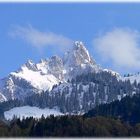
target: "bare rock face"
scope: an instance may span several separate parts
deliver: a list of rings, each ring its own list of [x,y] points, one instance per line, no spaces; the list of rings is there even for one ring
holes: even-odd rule
[[[57,56],[52,56],[50,60],[49,61],[48,68],[49,66],[49,73],[53,75],[57,78],[61,80],[63,80],[64,76],[63,78],[63,62],[61,58]]]
[[[73,49],[65,53],[64,60],[64,65],[71,67],[78,66],[82,64],[95,64],[95,61],[92,60],[89,54],[89,53],[82,42],[78,41],[77,40],[74,44],[74,45]]]
[[[97,72],[101,71],[101,69],[92,58],[89,54],[88,50],[85,48],[84,44],[80,41],[76,41],[74,44],[74,45],[73,49],[65,53],[63,60],[64,64],[64,66],[67,72],[66,77],[70,79],[76,76],[77,75],[84,73],[93,72]]]
[[[38,70],[35,63],[34,64],[32,60],[28,60],[24,65],[26,67],[31,70],[36,71]]]

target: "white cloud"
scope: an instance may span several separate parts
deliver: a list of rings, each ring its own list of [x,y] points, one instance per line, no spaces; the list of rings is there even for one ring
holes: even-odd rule
[[[138,70],[140,67],[140,33],[137,31],[128,29],[116,28],[112,30],[112,31],[104,33],[93,40],[93,44],[96,52],[98,53],[99,57],[103,59],[105,62],[112,63],[112,64],[114,67],[119,69],[124,68],[131,70]]]
[[[54,48],[59,49],[61,50],[66,49],[71,46],[73,41],[70,39],[62,35],[51,32],[42,32],[34,28],[30,25],[26,27],[19,26],[15,26],[12,30],[12,31],[9,32],[10,36],[15,37],[13,38],[17,38],[17,37],[22,39],[27,42],[34,47],[39,48],[37,49],[41,49],[49,47],[56,47]]]

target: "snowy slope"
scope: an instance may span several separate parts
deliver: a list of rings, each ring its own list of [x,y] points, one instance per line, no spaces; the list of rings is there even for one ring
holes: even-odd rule
[[[58,84],[59,80],[54,76],[50,74],[43,75],[40,71],[33,71],[29,69],[26,67],[22,67],[22,71],[18,72],[19,73],[13,72],[10,74],[13,75],[19,78],[25,79],[27,81],[31,83],[31,85],[32,85],[36,88],[40,90],[44,90],[44,91],[48,90],[50,91],[52,89],[53,85]]]
[[[15,115],[16,117],[22,119],[24,116],[24,118],[28,117],[41,118],[42,115],[44,115],[44,117],[47,117],[53,114],[54,116],[63,115],[58,109],[48,109],[50,108],[41,109],[37,107],[25,106],[21,107],[16,107],[8,111],[5,111],[4,113],[4,117],[8,120],[12,120]]]
[[[128,80],[130,80],[131,83],[134,83],[135,79],[137,83],[140,83],[140,74],[135,74],[127,77],[122,77],[122,79],[123,81]]]
[[[6,97],[1,93],[0,94],[0,102],[2,102],[7,101]]]

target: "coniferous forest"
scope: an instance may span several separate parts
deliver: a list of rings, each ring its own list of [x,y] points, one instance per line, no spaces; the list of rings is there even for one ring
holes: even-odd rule
[[[135,137],[140,136],[140,124],[131,125],[128,123],[121,122],[120,120],[116,120],[111,118],[107,118],[99,116],[98,117],[86,118],[82,116],[65,116],[57,117],[51,116],[45,119],[42,115],[42,119],[36,120],[32,118],[27,118],[22,120],[18,119],[13,120],[10,124],[6,124],[2,122],[0,122],[0,136],[3,137],[54,137],[104,137],[102,136],[111,137],[122,137],[131,136]]]
[[[135,95],[131,97],[129,96],[127,96],[121,100],[122,101],[117,100],[108,104],[104,104],[97,106],[93,109],[89,111],[90,112],[84,114],[85,117],[101,116],[108,117],[112,117],[120,120],[123,121],[127,122],[133,125],[140,122],[140,109],[139,111],[140,105],[140,95],[138,94]]]
[[[4,116],[4,112],[12,108],[26,105],[35,106],[42,108],[48,107],[59,106],[61,111],[64,113],[73,111],[74,109],[76,113],[81,109],[77,107],[79,106],[78,96],[68,97],[72,100],[64,100],[66,99],[64,95],[69,91],[69,87],[67,87],[62,91],[57,90],[57,94],[54,89],[50,94],[48,92],[27,97],[23,100],[11,100],[4,102],[0,104],[0,136],[3,137],[105,137],[103,136],[110,137],[135,137],[140,136],[140,101],[139,86],[136,82],[132,85],[129,81],[124,82],[120,81],[118,82],[115,77],[107,73],[100,73],[102,74],[101,78],[99,74],[91,74],[78,76],[70,81],[68,81],[72,86],[72,93],[75,93],[75,95],[81,95],[82,92],[85,85],[90,88],[86,93],[87,96],[83,97],[83,110],[88,112],[82,115],[69,115],[57,116],[55,117],[52,115],[46,118],[43,115],[41,119],[36,119],[32,117],[28,118],[24,118],[21,120],[15,117],[10,121],[5,120]],[[108,95],[108,99],[106,103],[102,102],[104,99],[104,94]],[[92,94],[93,92],[99,93],[95,100]],[[96,83],[98,88],[96,88],[89,84],[91,82]],[[87,103],[91,100],[95,101],[93,106]],[[117,99],[118,94],[123,97],[120,101]],[[124,97],[123,96],[124,92],[128,94]],[[114,101],[112,97],[117,97]],[[53,89],[58,88],[55,85]],[[110,81],[109,87],[108,85],[108,81]],[[58,95],[53,97],[53,95]],[[102,90],[105,88],[106,90]],[[135,94],[133,95],[133,91]]]
[[[110,118],[100,117],[102,116],[93,117],[89,118],[81,116],[56,116],[58,117],[51,116],[45,119],[42,115],[42,119],[36,120],[32,118],[27,118],[22,120],[18,119],[13,120],[13,121],[8,124],[6,124],[2,122],[0,122],[0,136],[3,137],[54,137],[105,137],[103,136],[110,137],[116,137],[137,136],[135,137],[140,136],[140,125],[139,123],[135,125],[131,125],[128,123],[117,120]]]
[[[15,117],[14,117],[12,121],[1,121],[0,124],[0,136],[3,137],[129,137],[136,137],[140,136],[140,110],[139,112],[140,104],[140,95],[135,95],[132,97],[127,96],[120,101],[115,101],[108,104],[98,106],[87,113],[83,115],[71,115],[59,116],[55,117],[52,115],[46,118],[43,116],[39,119],[35,119],[32,117],[28,118],[24,118],[21,120]]]

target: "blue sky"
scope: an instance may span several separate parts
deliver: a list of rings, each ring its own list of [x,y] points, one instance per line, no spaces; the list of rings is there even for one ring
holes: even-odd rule
[[[119,72],[123,74],[130,72],[138,72],[140,67],[139,62],[140,58],[139,54],[140,50],[139,42],[140,38],[140,3],[132,4],[128,3],[122,3],[118,4],[112,3],[75,3],[71,4],[57,3],[40,3],[15,4],[17,3],[7,4],[1,3],[0,6],[0,78],[4,77],[9,73],[16,70],[29,59],[31,59],[35,62],[37,62],[42,58],[46,58],[57,53],[63,55],[61,50],[66,46],[61,43],[72,41],[79,40],[83,41],[90,53],[96,61],[98,63],[104,68],[109,68]],[[38,34],[45,39],[48,37],[57,38],[58,41],[54,43],[47,42],[41,39],[37,42],[34,43],[31,38],[27,38],[30,31],[32,31]],[[65,41],[59,41],[62,37]],[[124,61],[128,59],[128,62]],[[120,37],[120,40],[117,39]],[[56,45],[58,42],[58,46]],[[118,45],[120,48],[118,49]],[[127,53],[125,56],[125,52]],[[134,56],[132,55],[137,54]]]

